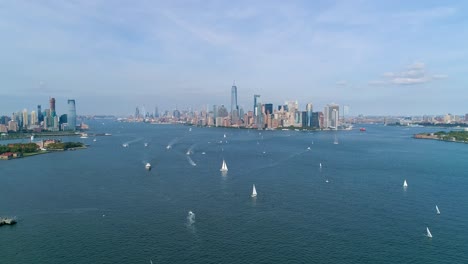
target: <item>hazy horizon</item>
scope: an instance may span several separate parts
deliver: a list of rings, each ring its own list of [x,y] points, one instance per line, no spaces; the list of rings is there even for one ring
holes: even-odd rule
[[[151,113],[157,105],[159,110],[198,109],[216,104],[229,107],[231,85],[235,79],[238,89],[238,101],[245,111],[252,110],[253,94],[260,94],[262,103],[273,103],[275,107],[287,100],[298,100],[302,110],[309,101],[314,104],[314,111],[322,111],[325,104],[332,103],[349,106],[349,115],[430,115],[450,113],[460,115],[467,113],[466,102],[468,98],[466,66],[468,36],[467,3],[454,1],[439,2],[435,1],[413,2],[336,1],[324,2],[240,1],[236,2],[218,1],[121,1],[117,3],[102,1],[87,1],[66,2],[44,1],[38,2],[15,1],[2,3],[0,10],[0,28],[4,41],[0,42],[2,81],[0,115],[7,115],[25,108],[31,111],[40,103],[43,109],[48,108],[48,97],[57,98],[57,113],[66,113],[66,99],[76,99],[77,114],[103,114],[126,115],[133,114],[136,106],[143,106]]]

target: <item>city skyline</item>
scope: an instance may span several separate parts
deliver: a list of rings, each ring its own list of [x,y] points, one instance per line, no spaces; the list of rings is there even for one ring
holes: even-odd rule
[[[3,99],[0,109],[1,114],[15,111],[20,98],[30,109],[42,98],[52,95],[63,104],[59,108],[65,108],[67,98],[74,98],[80,102],[80,114],[133,114],[135,105],[158,106],[162,109],[174,109],[176,105],[199,110],[205,104],[225,105],[229,108],[229,82],[235,78],[238,88],[237,104],[245,109],[250,109],[252,95],[260,94],[265,101],[278,104],[286,100],[300,99],[302,105],[310,102],[320,107],[332,102],[350,106],[350,114],[383,115],[463,114],[467,111],[464,103],[468,97],[465,61],[468,55],[464,44],[467,40],[465,15],[468,3],[454,1],[409,3],[403,2],[381,3],[372,1],[311,3],[302,1],[292,3],[274,2],[206,2],[201,5],[188,2],[149,2],[109,4],[104,2],[91,3],[81,2],[6,2],[0,12],[0,27],[5,35],[0,47],[5,55],[0,64],[0,68],[4,74],[0,95]]]

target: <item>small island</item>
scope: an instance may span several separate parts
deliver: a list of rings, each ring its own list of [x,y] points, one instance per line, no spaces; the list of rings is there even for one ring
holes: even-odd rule
[[[468,143],[468,131],[464,130],[466,131],[451,131],[449,132],[441,131],[433,133],[424,133],[416,134],[415,133],[414,138],[419,139],[428,139],[445,141],[450,142]]]
[[[52,140],[43,140],[38,142],[30,143],[13,143],[6,145],[0,145],[0,160],[7,160],[35,155],[48,153],[54,151],[60,151],[82,149],[87,147],[82,142],[62,142],[59,140]]]

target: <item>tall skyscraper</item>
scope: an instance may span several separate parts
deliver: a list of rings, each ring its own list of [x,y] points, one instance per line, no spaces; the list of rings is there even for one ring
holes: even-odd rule
[[[23,125],[24,128],[27,128],[29,124],[28,115],[27,109],[24,109],[22,113]]]
[[[237,123],[237,122],[239,118],[239,108],[237,104],[237,88],[234,81],[231,90],[231,112],[230,110],[231,118],[231,123]]]
[[[257,100],[259,97],[260,99],[260,95],[254,95],[254,101],[253,114],[255,119],[259,114],[259,109],[256,107],[258,107],[257,104],[258,103]]]
[[[68,102],[68,113],[67,117],[68,129],[73,131],[76,130],[76,111],[75,100],[71,99],[69,99]]]
[[[217,105],[213,105],[213,117],[215,125],[216,125],[216,120],[218,116],[218,107]]]
[[[38,123],[42,122],[44,118],[43,119],[43,114],[41,109],[41,105],[37,105],[37,111]]]
[[[158,108],[156,105],[154,112],[154,117],[157,118],[159,117],[159,113]]]
[[[36,125],[38,122],[36,113],[33,109],[33,111],[31,111],[31,119],[30,124],[32,125]]]
[[[50,104],[50,108],[51,116],[54,117],[56,116],[55,100],[55,99],[56,98],[50,98],[49,102]]]
[[[264,105],[265,107],[265,114],[270,115],[274,114],[273,113],[273,104],[269,103]]]
[[[312,117],[313,107],[312,103],[308,103],[306,106],[307,118],[306,126],[308,127],[312,127]]]

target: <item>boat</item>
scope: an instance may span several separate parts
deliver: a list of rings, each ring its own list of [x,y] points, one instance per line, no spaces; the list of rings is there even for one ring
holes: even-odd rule
[[[149,163],[148,162],[145,166],[145,167],[147,170],[151,170],[151,164]]]
[[[252,192],[251,197],[256,197],[257,195],[256,189],[254,184],[253,183],[253,188]]]
[[[200,154],[204,155],[207,153],[203,152]]]
[[[440,215],[440,211],[437,205],[435,206],[436,210],[436,212],[439,216]]]
[[[107,133],[103,134],[106,136],[111,136],[113,134]]]
[[[319,163],[319,167],[322,168],[322,163]]]
[[[427,233],[426,235],[428,236],[426,237],[432,238],[432,235],[428,227],[426,229]]]
[[[95,138],[94,137],[93,142],[96,142],[98,140]]]
[[[361,132],[365,132],[366,130],[366,128],[362,127],[360,129]]]
[[[228,171],[228,168],[226,163],[224,159],[223,160],[222,166],[220,170],[220,171],[224,172]]]
[[[167,149],[171,149],[171,146],[169,145],[165,148]]]
[[[144,143],[144,146],[147,147],[148,147],[148,143]]]
[[[193,131],[192,130],[192,128],[189,128],[189,132]]]
[[[0,226],[5,225],[13,225],[17,223],[16,219],[14,218],[4,218],[0,217]]]
[[[226,134],[224,134],[224,138],[226,138]]]
[[[35,141],[34,140],[34,136],[33,134],[30,138],[31,142]]]
[[[307,150],[311,150],[311,148],[309,147],[307,147]]]
[[[328,183],[329,181],[327,178],[325,182]]]
[[[128,144],[125,143],[121,145],[124,147],[128,147]]]
[[[336,134],[335,137],[333,144],[339,144]]]
[[[86,134],[81,134],[80,138],[84,139],[88,138],[88,135]]]
[[[404,179],[403,187],[406,187],[404,188],[408,187],[407,181],[405,180]]]

